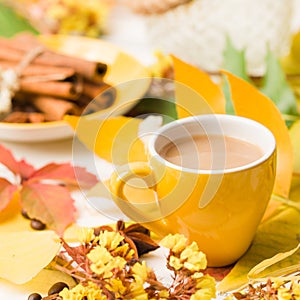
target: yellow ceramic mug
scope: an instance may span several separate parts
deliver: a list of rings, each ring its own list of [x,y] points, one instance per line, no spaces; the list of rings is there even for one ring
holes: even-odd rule
[[[240,117],[228,115],[215,115],[211,114],[190,117],[171,122],[159,129],[153,136],[149,143],[149,163],[139,162],[131,163],[116,170],[110,180],[110,190],[115,202],[130,219],[142,223],[151,230],[159,235],[163,236],[169,233],[182,233],[191,241],[196,241],[201,249],[207,256],[209,266],[223,266],[233,263],[245,253],[250,245],[268,204],[274,184],[276,159],[276,143],[274,137],[270,131],[262,125],[252,120]],[[261,149],[262,155],[254,161],[238,167],[224,168],[227,151],[219,151],[225,145],[212,145],[211,152],[218,150],[220,154],[213,161],[217,163],[217,168],[202,170],[196,166],[188,168],[169,162],[159,154],[164,146],[171,141],[175,144],[183,138],[198,135],[218,135],[227,136],[256,145]],[[132,199],[129,193],[134,190],[141,190],[139,199]],[[155,196],[150,202],[145,194],[155,190]]]

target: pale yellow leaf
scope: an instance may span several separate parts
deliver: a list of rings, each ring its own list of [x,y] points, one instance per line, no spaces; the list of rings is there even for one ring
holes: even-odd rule
[[[279,253],[270,258],[264,260],[251,269],[248,274],[248,278],[250,279],[254,279],[260,276],[258,276],[258,275],[271,266],[294,254],[298,249],[299,249],[300,245],[299,243],[296,247],[288,251],[283,253]]]
[[[58,252],[61,246],[58,236],[52,231],[45,230],[39,232],[25,231],[1,233],[0,238],[1,238],[0,249],[0,277],[8,280],[17,284],[22,284],[30,280],[39,273],[42,269],[48,265]]]
[[[15,284],[11,282],[7,281],[3,279],[0,279],[1,295],[9,295],[11,299],[26,299],[28,298],[23,296],[28,296],[33,293],[38,293],[43,296],[47,296],[49,290],[51,286],[57,282],[63,282],[67,284],[71,289],[76,283],[72,277],[62,272],[56,270],[46,269],[42,269],[36,276],[29,281],[23,284]]]

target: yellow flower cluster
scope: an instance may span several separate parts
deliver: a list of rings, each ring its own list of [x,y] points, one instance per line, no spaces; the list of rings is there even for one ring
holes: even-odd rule
[[[9,4],[32,23],[40,33],[69,34],[77,34],[92,37],[98,37],[104,33],[108,14],[112,4],[112,0],[17,0],[15,1],[9,1]]]
[[[294,277],[298,279],[293,279],[293,275],[291,280],[284,277],[279,278],[279,277],[271,279],[269,278],[266,283],[260,284],[258,283],[249,285],[247,288],[240,292],[236,292],[227,296],[225,300],[250,299],[263,299],[286,300],[300,300],[300,290],[299,275]]]
[[[168,264],[170,268],[178,272],[187,272],[187,274],[191,274],[190,276],[196,283],[196,292],[191,296],[191,300],[209,300],[215,297],[216,293],[216,283],[214,278],[208,275],[205,275],[200,271],[206,269],[207,265],[206,257],[204,253],[200,251],[196,242],[193,242],[189,245],[187,245],[187,239],[184,235],[180,234],[175,234],[173,235],[169,234],[163,239],[160,244],[166,248],[170,249],[170,252]]]
[[[181,270],[179,269],[185,268],[193,272],[203,270],[207,267],[207,262],[205,254],[199,250],[198,246],[196,242],[192,242],[190,245],[186,246],[187,240],[184,236],[179,234],[173,235],[168,235],[161,241],[161,245],[162,245],[170,249],[174,253],[170,257],[170,263],[169,261],[170,266],[177,270]]]
[[[48,8],[46,11],[46,17],[53,21],[57,23],[58,32],[63,34],[72,33],[82,34],[94,37],[98,36],[102,33],[105,23],[106,18],[108,11],[108,7],[103,1],[85,0],[52,0],[48,2]]]
[[[152,269],[146,265],[146,261],[137,261],[132,250],[125,241],[125,237],[119,231],[102,230],[96,236],[93,229],[85,228],[81,228],[78,232],[78,238],[82,247],[73,248],[79,250],[78,255],[80,255],[78,272],[80,273],[81,282],[71,289],[64,288],[58,295],[64,300],[80,300],[78,299],[97,300],[108,299],[108,295],[113,295],[114,299],[153,300],[157,299],[161,300],[174,299],[178,297],[194,300],[209,300],[215,297],[216,291],[216,287],[215,280],[208,275],[205,275],[200,271],[206,268],[206,257],[198,248],[196,243],[187,244],[187,239],[182,235],[177,234],[173,235],[169,235],[162,240],[161,244],[171,250],[167,262],[167,266],[174,271],[174,283],[169,286],[165,286],[157,280],[156,276]],[[75,258],[72,247],[67,248]]]
[[[107,231],[100,232],[99,236],[95,237],[93,232],[90,231],[93,229],[86,228],[82,228],[79,232],[79,238],[81,242],[86,243],[93,241],[99,244],[89,252],[87,256],[92,263],[90,267],[95,274],[103,276],[103,278],[110,278],[113,274],[112,269],[123,269],[126,264],[128,259],[134,258],[134,251],[130,249],[128,243],[120,244],[125,239],[122,235],[117,232],[111,231],[113,232]]]
[[[59,294],[60,297],[65,300],[75,300],[84,299],[103,300],[107,300],[106,296],[102,296],[102,290],[95,284],[91,282],[88,282],[87,285],[77,284],[74,288],[70,290],[66,288],[63,289]]]
[[[77,228],[76,234],[78,239],[80,243],[84,244],[88,244],[89,243],[95,239],[94,230],[95,229],[91,228],[82,227],[78,229]]]
[[[126,264],[126,260],[120,256],[114,257],[111,254],[105,247],[101,246],[98,246],[92,250],[91,251],[87,256],[91,261],[92,263],[90,267],[93,272],[98,275],[102,275],[104,279],[105,278],[110,278],[113,274],[112,270],[116,268],[122,269],[124,268]]]

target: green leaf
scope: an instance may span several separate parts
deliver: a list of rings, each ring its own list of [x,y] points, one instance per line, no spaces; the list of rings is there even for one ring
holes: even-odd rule
[[[23,31],[29,31],[35,34],[39,33],[38,32],[35,28],[32,27],[28,21],[19,15],[12,9],[2,4],[0,4],[0,35],[6,37],[11,37],[15,35],[17,33]]]
[[[247,73],[246,64],[245,54],[245,50],[239,50],[234,46],[229,37],[227,37],[226,42],[225,49],[223,53],[223,67],[224,69],[241,78],[248,82],[250,82],[251,81]]]
[[[263,80],[262,86],[260,90],[274,102],[282,114],[293,115],[298,115],[297,105],[296,98],[292,89],[289,85],[287,81],[286,76],[279,62],[279,61],[271,51],[268,51],[266,59],[267,70]]]
[[[252,83],[247,73],[246,67],[245,50],[237,50],[228,36],[226,39],[225,49],[223,53],[223,68],[236,76],[241,78],[250,83]],[[226,101],[226,114],[235,114],[234,108],[231,100],[231,96],[230,89],[227,79],[225,77],[222,88]]]
[[[226,102],[225,101],[225,106],[226,114],[236,115],[235,114],[235,112],[234,107],[232,102],[230,86],[227,78],[225,77],[224,76],[223,86],[222,84],[222,89]]]

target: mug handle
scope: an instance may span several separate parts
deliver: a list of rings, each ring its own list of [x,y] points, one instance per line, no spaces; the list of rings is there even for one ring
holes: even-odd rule
[[[128,200],[124,193],[124,188],[127,183],[130,179],[137,178],[142,179],[146,183],[147,187],[156,191],[156,182],[154,173],[152,169],[147,162],[133,162],[118,168],[112,175],[110,179],[110,188],[114,195],[124,200]]]
[[[124,193],[124,187],[130,179],[137,178],[142,179],[145,183],[147,189],[151,189],[156,193],[157,184],[154,171],[147,162],[133,162],[118,168],[111,176],[109,186],[110,184],[110,189],[113,196],[114,200],[122,211],[134,221],[141,223],[150,230],[159,235],[164,236],[169,233],[170,228],[168,224],[168,221],[161,216],[159,204],[159,199],[156,199],[156,203],[144,204],[137,204],[131,203]],[[149,210],[145,209],[146,206]]]

